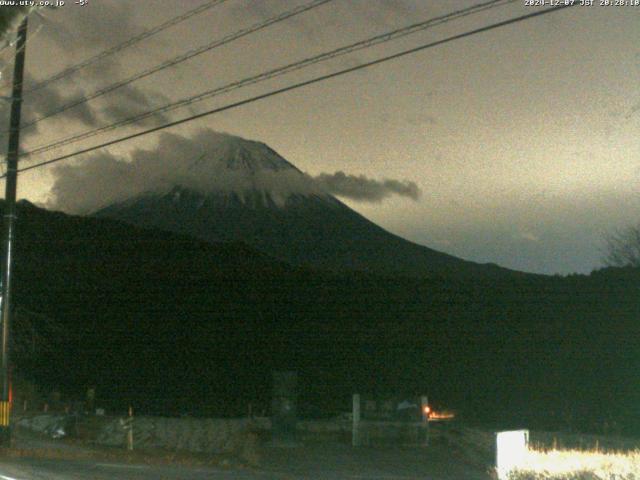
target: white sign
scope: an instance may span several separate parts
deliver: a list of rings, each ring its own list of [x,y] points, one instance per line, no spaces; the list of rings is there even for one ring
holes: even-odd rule
[[[499,480],[507,479],[508,473],[519,465],[524,461],[527,451],[529,436],[529,430],[518,430],[514,431],[506,431],[496,433],[496,468]]]

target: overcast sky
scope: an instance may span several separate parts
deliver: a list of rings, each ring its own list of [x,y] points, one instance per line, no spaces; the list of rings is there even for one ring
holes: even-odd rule
[[[513,269],[545,273],[587,272],[601,266],[605,233],[640,221],[638,182],[640,178],[640,7],[593,7],[572,8],[464,39],[170,129],[171,133],[189,138],[209,129],[263,141],[304,172],[317,176],[341,173],[412,186],[412,195],[397,194],[372,198],[340,197],[347,204],[381,226],[405,238],[469,260],[496,263]],[[466,0],[335,0],[323,6],[202,55],[25,130],[22,147],[27,150],[110,121],[380,33],[476,3]],[[157,0],[90,0],[87,6],[67,5],[31,18],[26,70],[30,81],[42,79],[202,3],[193,1]],[[25,98],[25,117],[44,114],[74,97],[108,84],[300,4],[298,0],[227,0],[223,4],[117,54],[111,58]],[[520,1],[395,41],[148,120],[146,126],[189,115],[298,81],[535,10]],[[70,211],[52,195],[58,176],[68,170],[48,167],[20,175],[19,197]],[[136,150],[156,148],[161,135],[155,134],[96,153],[126,159]],[[40,161],[135,130],[122,129],[26,161]],[[3,95],[9,94],[13,52],[8,47],[1,51]],[[109,179],[95,177],[95,189],[104,189]],[[74,160],[82,170],[93,155]],[[82,176],[91,188],[91,175]]]

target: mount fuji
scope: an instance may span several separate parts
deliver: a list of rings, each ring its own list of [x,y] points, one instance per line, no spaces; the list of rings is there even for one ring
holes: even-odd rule
[[[332,271],[357,271],[385,275],[398,275],[416,277],[450,276],[477,277],[514,275],[519,273],[490,264],[477,264],[410,242],[387,231],[362,216],[328,193],[310,177],[302,172],[265,144],[215,132],[214,147],[185,162],[170,180],[163,178],[155,187],[99,209],[92,215],[116,219],[141,227],[151,227],[186,235],[210,242],[242,242],[264,253],[294,265]]]

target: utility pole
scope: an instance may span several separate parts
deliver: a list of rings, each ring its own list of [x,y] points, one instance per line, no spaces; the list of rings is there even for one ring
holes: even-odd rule
[[[11,300],[13,247],[15,234],[17,173],[21,116],[22,94],[27,35],[27,16],[19,26],[15,59],[8,148],[7,155],[7,162],[4,221],[5,225],[4,254],[2,265],[2,295],[0,299],[1,329],[0,352],[0,374],[2,386],[0,393],[0,444],[9,445],[11,441],[10,420],[10,414],[9,341],[12,305]]]

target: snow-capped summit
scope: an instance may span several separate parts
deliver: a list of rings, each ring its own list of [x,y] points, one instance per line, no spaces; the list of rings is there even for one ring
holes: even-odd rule
[[[298,169],[265,144],[260,142],[244,139],[226,133],[210,133],[216,143],[216,150],[205,152],[191,163],[188,168],[194,170],[200,170],[212,168],[224,168],[230,170],[256,173],[263,171],[279,171],[294,170],[301,173]]]
[[[293,264],[337,271],[361,271],[418,276],[451,275],[492,275],[508,272],[498,267],[476,264],[410,242],[388,232],[371,222],[316,186],[313,180],[265,144],[223,134],[199,140],[196,146],[185,141],[171,150],[184,152],[184,158],[171,160],[173,165],[181,161],[177,176],[163,177],[164,188],[149,190],[99,210],[96,215],[119,219],[135,225],[160,228],[209,241],[240,241],[270,255]]]
[[[255,205],[257,201],[272,206],[283,207],[291,196],[323,195],[322,191],[310,177],[302,172],[265,144],[222,133],[209,132],[206,142],[201,139],[194,143],[207,146],[199,152],[194,149],[186,149],[185,158],[178,160],[171,158],[172,168],[160,169],[164,174],[157,174],[158,181],[143,193],[151,194],[174,192],[177,187],[207,196],[211,195],[236,199],[249,205]]]

